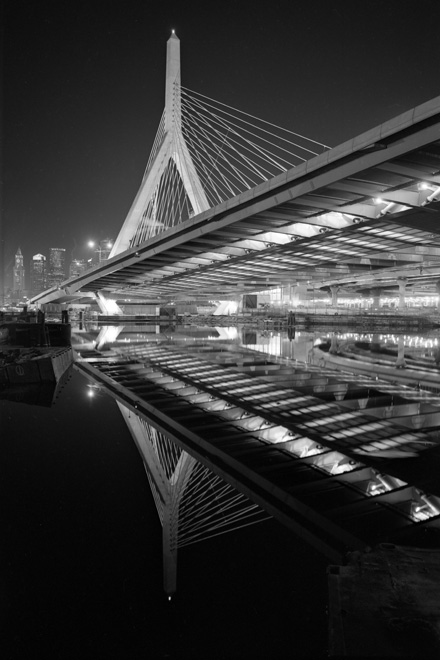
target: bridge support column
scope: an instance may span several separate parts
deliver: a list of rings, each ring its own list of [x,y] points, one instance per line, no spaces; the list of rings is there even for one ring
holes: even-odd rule
[[[241,309],[243,313],[258,309],[257,308],[258,304],[258,298],[257,294],[244,294],[237,299],[237,309]]]
[[[406,366],[405,355],[405,351],[404,338],[401,334],[398,339],[398,353],[395,365],[398,368],[405,368]]]
[[[307,284],[297,284],[293,286],[292,284],[290,297],[292,306],[296,307],[301,304],[304,304],[307,300]]]
[[[399,310],[404,310],[405,308],[405,295],[407,283],[408,282],[407,278],[402,277],[397,279],[397,283],[399,288]]]
[[[331,285],[330,288],[332,303],[332,307],[337,307],[338,303],[338,293],[340,289],[341,288],[337,285]]]
[[[117,305],[116,301],[112,299],[108,299],[100,292],[96,292],[96,300],[101,312],[106,315],[120,316],[123,314],[121,308]]]
[[[380,352],[381,346],[380,334],[374,333],[372,337],[370,348],[371,352]]]
[[[373,309],[379,309],[380,307],[380,302],[381,290],[379,289],[374,289],[370,292],[373,298]]]
[[[338,337],[336,333],[332,335],[331,339],[331,343],[329,351],[330,354],[334,354],[338,353],[338,347],[339,349],[338,342]]]

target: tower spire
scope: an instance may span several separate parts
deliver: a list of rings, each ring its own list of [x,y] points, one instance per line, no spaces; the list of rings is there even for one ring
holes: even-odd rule
[[[171,130],[173,122],[180,119],[180,41],[176,35],[174,29],[167,43],[166,77],[165,96],[165,131]]]

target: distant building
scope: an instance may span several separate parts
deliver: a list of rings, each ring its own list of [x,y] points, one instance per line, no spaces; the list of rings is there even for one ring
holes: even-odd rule
[[[113,245],[113,241],[108,238],[102,240],[97,243],[94,241],[89,241],[88,246],[94,250],[95,254],[92,260],[92,266],[96,265],[108,259]]]
[[[13,270],[12,295],[13,300],[17,301],[21,299],[26,293],[25,288],[25,269],[23,263],[23,255],[19,246],[17,252],[15,255]]]
[[[113,242],[112,240],[107,238],[108,239],[101,240],[99,246],[100,247],[99,252],[99,261],[107,260],[109,257],[111,250],[113,246]]]
[[[65,256],[66,250],[63,248],[50,248],[49,253],[49,259],[47,279],[48,288],[55,287],[60,285],[66,278]]]
[[[32,258],[30,265],[30,293],[31,297],[43,292],[47,287],[46,257],[41,254],[35,254]]]
[[[71,262],[69,269],[69,278],[72,277],[77,276],[83,273],[89,266],[88,262],[85,260],[80,260],[76,259]]]

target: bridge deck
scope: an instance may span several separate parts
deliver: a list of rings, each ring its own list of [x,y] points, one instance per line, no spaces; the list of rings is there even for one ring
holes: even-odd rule
[[[34,298],[34,302],[50,302],[78,292],[110,291],[172,298],[203,294],[215,297],[287,285],[299,281],[313,281],[318,286],[339,283],[357,290],[358,286],[390,285],[390,278],[407,277],[410,283],[428,287],[433,293],[440,273],[439,195],[440,191],[439,156],[440,97],[378,127],[183,222],[113,257],[99,266],[63,284],[63,291],[51,290]]]
[[[107,354],[90,353],[82,356],[76,367],[135,413],[141,416],[254,501],[321,550],[334,561],[340,561],[348,549],[361,549],[385,541],[420,540],[420,530],[440,526],[440,494],[435,466],[438,459],[439,419],[440,410],[438,397],[396,385],[275,358],[226,344],[197,341],[189,347],[154,342]],[[434,466],[432,470],[417,470],[417,463],[422,455]],[[413,429],[409,422],[416,406],[421,428]],[[403,471],[407,477],[409,463],[415,479],[402,479]],[[378,411],[389,409],[394,415],[381,418]]]

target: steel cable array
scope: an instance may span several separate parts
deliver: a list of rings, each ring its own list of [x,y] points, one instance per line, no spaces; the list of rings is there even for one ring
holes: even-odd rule
[[[142,419],[140,420],[147,438],[152,447],[169,486],[169,502],[165,504],[147,464],[144,464],[158,514],[162,525],[164,520],[164,505],[171,508],[170,515],[177,525],[177,547],[182,547],[248,526],[270,518],[268,514],[199,462],[194,461],[183,487],[179,485],[180,466],[188,455],[173,442]]]
[[[154,190],[147,196],[136,231],[131,240],[131,247],[137,246],[155,235],[188,219],[197,212],[184,181],[183,170],[189,177],[190,183],[198,193],[205,208],[211,208],[321,153],[330,147],[287,130],[181,86],[175,83],[175,111],[172,131],[166,131],[165,111],[160,121],[143,179],[144,183],[156,167],[160,174],[154,182]]]

